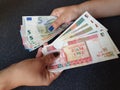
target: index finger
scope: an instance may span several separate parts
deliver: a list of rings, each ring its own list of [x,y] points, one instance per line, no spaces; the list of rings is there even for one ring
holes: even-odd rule
[[[61,16],[57,18],[52,24],[49,29],[49,31],[51,31],[55,30],[61,25],[64,23],[65,23],[65,18],[64,18]]]

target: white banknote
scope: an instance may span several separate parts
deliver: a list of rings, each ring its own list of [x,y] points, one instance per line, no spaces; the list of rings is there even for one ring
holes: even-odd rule
[[[118,58],[118,54],[120,53],[118,49],[109,35],[108,32],[107,28],[106,28],[95,19],[87,12],[86,12],[82,15],[69,27],[54,41],[49,45],[45,46],[42,50],[42,51],[44,55],[55,52],[60,52],[60,58],[59,58],[49,67],[50,71],[55,72],[56,72],[72,68],[77,67],[78,67],[91,64],[100,62],[110,60],[117,58]]]
[[[32,51],[36,49],[42,45],[46,42],[47,42],[52,39],[57,35],[59,34],[66,29],[69,25],[70,24],[64,24],[60,26],[57,30],[54,30],[51,32],[48,30],[53,22],[57,19],[56,18],[55,16],[23,16],[22,19],[21,31],[21,35],[23,39],[21,40],[23,40],[23,44],[27,50],[28,49],[30,51]]]
[[[22,21],[21,29],[20,31],[24,47],[30,51],[32,51],[38,48],[46,42],[47,42],[52,39],[59,34],[60,34],[52,43],[43,47],[42,50],[43,54],[46,55],[50,53],[56,52],[60,52],[60,56],[49,68],[50,71],[53,72],[59,72],[64,70],[73,68],[87,65],[104,61],[111,60],[119,57],[118,56],[118,55],[120,52],[110,36],[108,32],[108,29],[105,27],[87,12],[85,12],[76,20],[73,23],[69,24],[63,24],[56,30],[54,30],[51,32],[48,30],[51,25],[57,18],[54,16],[23,16],[22,19],[23,23]]]
[[[65,42],[66,41],[60,41],[61,45],[59,44],[51,44],[47,46],[44,47],[42,51],[44,55],[55,52],[60,52],[60,58],[59,58],[51,65],[50,70],[50,71],[55,72],[68,69],[81,66],[87,65],[100,62],[113,59],[118,58],[118,56],[113,46],[109,40],[109,39],[104,31],[100,31],[102,32],[95,33],[91,35],[89,35],[82,37],[75,38],[71,40],[69,40]]]

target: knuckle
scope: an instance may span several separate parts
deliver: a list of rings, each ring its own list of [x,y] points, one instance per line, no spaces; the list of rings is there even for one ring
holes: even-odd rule
[[[54,9],[53,12],[54,13],[58,12],[60,10],[58,9]]]
[[[54,27],[55,25],[56,27],[60,25],[60,21],[58,20],[57,19],[54,23]]]

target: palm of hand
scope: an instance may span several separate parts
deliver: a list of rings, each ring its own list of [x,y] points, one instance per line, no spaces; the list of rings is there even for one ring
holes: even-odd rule
[[[13,65],[8,68],[7,67],[8,71],[12,71],[12,77],[13,77],[15,82],[14,83],[18,84],[15,86],[48,86],[52,81],[58,77],[60,73],[53,73],[48,71],[47,66],[48,66],[57,58],[52,54],[49,55],[41,57],[34,58],[32,59],[28,59]]]

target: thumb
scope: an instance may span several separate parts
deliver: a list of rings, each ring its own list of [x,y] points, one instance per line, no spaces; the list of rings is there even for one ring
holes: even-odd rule
[[[49,30],[50,32],[54,30],[55,30],[64,23],[66,22],[65,18],[64,18],[60,16],[60,17],[57,18],[52,24],[49,28]]]
[[[55,53],[51,53],[46,55],[42,57],[42,61],[45,66],[47,66],[51,64],[60,56],[60,52],[53,52]]]
[[[43,56],[42,51],[42,47],[40,47],[37,52],[36,57],[36,58],[41,57]]]

